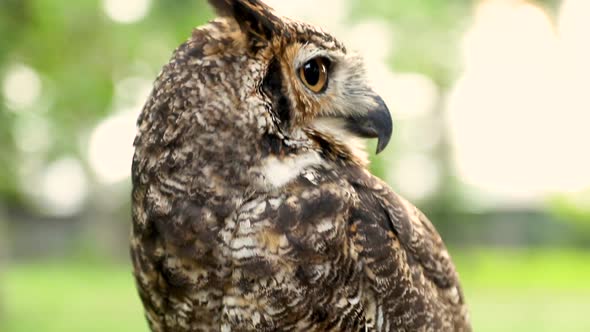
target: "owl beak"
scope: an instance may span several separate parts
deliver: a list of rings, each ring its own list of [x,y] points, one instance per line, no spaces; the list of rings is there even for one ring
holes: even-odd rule
[[[393,127],[392,119],[389,110],[381,97],[375,95],[374,99],[376,107],[370,110],[365,114],[357,114],[347,117],[347,126],[350,131],[364,138],[377,138],[378,142],[376,152],[378,154],[383,151],[388,144],[392,135]]]

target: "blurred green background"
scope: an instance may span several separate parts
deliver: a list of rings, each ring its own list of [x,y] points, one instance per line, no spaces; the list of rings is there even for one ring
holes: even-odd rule
[[[590,0],[521,1],[517,0],[433,0],[411,1],[368,0],[270,1],[280,13],[321,25],[366,57],[369,76],[392,110],[397,127],[392,144],[385,153],[373,158],[372,170],[424,210],[444,236],[460,272],[475,331],[590,331],[590,139],[589,64]],[[0,331],[146,331],[141,305],[135,292],[127,251],[129,224],[130,161],[135,120],[154,79],[174,48],[189,36],[191,30],[214,16],[204,0],[0,0]]]

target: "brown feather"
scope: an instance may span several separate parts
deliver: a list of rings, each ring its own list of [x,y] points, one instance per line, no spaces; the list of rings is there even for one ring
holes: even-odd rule
[[[441,238],[425,216],[366,170],[366,162],[356,155],[346,139],[313,127],[313,121],[319,117],[342,116],[371,107],[358,58],[353,58],[335,38],[307,24],[276,17],[260,1],[209,1],[225,16],[195,30],[190,39],[179,47],[154,84],[154,88],[138,120],[133,169],[131,254],[138,291],[152,331],[361,331],[470,331],[469,318],[455,269]],[[324,94],[314,95],[303,88],[292,63],[307,50],[302,45],[335,59],[334,79]],[[250,47],[252,39],[266,39],[254,53]]]

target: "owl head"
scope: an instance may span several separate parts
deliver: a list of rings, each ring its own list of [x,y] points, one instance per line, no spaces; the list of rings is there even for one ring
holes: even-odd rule
[[[329,34],[314,26],[279,16],[259,0],[209,0],[220,17],[194,30],[191,37],[177,49],[156,80],[153,90],[138,120],[139,130],[135,141],[134,174],[142,174],[146,179],[172,177],[188,182],[201,192],[211,189],[208,194],[224,195],[222,188],[251,188],[258,173],[263,178],[283,173],[290,174],[273,183],[283,184],[305,165],[327,161],[365,166],[366,162],[363,138],[378,138],[377,152],[382,151],[388,143],[392,132],[392,121],[385,103],[370,87],[366,79],[362,59]],[[279,164],[278,170],[264,166]]]
[[[352,146],[356,138],[378,138],[377,153],[381,152],[388,144],[392,131],[392,120],[384,101],[371,88],[366,79],[362,60],[358,54],[348,52],[344,45],[329,34],[314,26],[282,17],[277,16],[270,7],[257,0],[211,0],[210,2],[220,16],[235,21],[240,28],[243,43],[249,56],[257,58],[263,63],[264,75],[258,83],[262,93],[270,99],[269,111],[281,134],[286,137],[298,137],[297,132],[303,131],[310,139],[320,143],[326,141],[342,148],[351,147],[350,152],[355,150]]]

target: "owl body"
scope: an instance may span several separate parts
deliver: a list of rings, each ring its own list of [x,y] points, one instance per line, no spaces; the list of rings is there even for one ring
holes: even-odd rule
[[[133,224],[131,248],[135,279],[151,330],[160,331],[470,331],[468,315],[455,270],[439,235],[424,215],[366,170],[366,157],[358,138],[378,137],[380,149],[391,136],[391,120],[383,101],[366,85],[360,60],[329,34],[308,25],[276,16],[272,10],[259,1],[227,1],[210,1],[221,17],[194,31],[190,39],[179,47],[162,71],[139,118],[132,172],[133,186]]]

